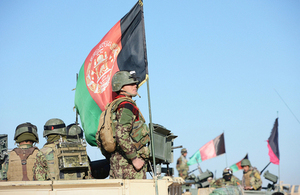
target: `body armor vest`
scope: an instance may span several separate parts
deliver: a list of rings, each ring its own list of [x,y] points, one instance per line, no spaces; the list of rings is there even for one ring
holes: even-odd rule
[[[33,166],[35,162],[37,152],[39,151],[37,147],[32,147],[30,148],[16,148],[12,151],[11,152],[9,158],[9,165],[7,173],[7,180],[10,181],[32,181],[33,179]]]

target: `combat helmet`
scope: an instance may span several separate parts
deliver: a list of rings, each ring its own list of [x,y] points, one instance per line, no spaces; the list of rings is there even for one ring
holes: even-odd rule
[[[126,85],[133,84],[137,84],[140,82],[137,79],[135,71],[119,71],[115,73],[112,79],[112,91],[115,92],[119,92],[125,84]]]
[[[66,136],[67,140],[72,141],[74,140],[75,141],[79,139],[83,139],[83,131],[77,124],[73,123],[69,125],[68,125],[66,129]]]
[[[230,168],[225,168],[223,171],[223,176],[228,175],[232,175],[233,174],[233,170]]]
[[[65,135],[66,135],[66,128],[65,124],[62,120],[57,118],[54,118],[49,120],[45,123],[44,128],[43,137],[45,137],[52,134]]]
[[[23,141],[32,141],[38,143],[39,141],[38,135],[37,128],[36,126],[28,122],[24,123],[23,123],[17,126],[15,131],[14,140],[18,143],[22,142]]]
[[[187,153],[187,149],[186,148],[182,148],[184,149],[181,149],[181,154]]]
[[[248,159],[244,159],[241,161],[241,165],[242,167],[247,166],[251,167],[251,164],[249,160]]]

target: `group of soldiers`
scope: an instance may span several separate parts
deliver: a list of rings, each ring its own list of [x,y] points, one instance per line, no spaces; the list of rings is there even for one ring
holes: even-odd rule
[[[73,169],[69,167],[64,169],[64,159],[58,159],[59,153],[63,144],[71,142],[73,139],[82,141],[83,135],[82,129],[77,124],[73,124],[66,127],[65,123],[59,119],[55,118],[47,121],[44,126],[43,136],[48,141],[40,150],[33,145],[39,141],[37,126],[30,123],[24,123],[17,126],[15,133],[14,139],[19,146],[12,150],[1,167],[2,181],[6,181],[57,180],[88,179],[92,178],[91,170],[89,165],[82,169],[82,167]],[[113,117],[114,117],[112,127],[115,134],[116,150],[105,156],[110,164],[110,170],[109,175],[111,179],[146,179],[147,162],[150,153],[147,145],[150,141],[149,130],[139,109],[132,98],[139,94],[137,92],[139,82],[134,71],[117,71],[112,78],[112,90],[115,94],[113,101],[122,99],[116,107]],[[95,135],[101,149],[101,139],[98,133]],[[76,158],[71,164],[78,164]],[[80,162],[81,166],[86,163]],[[76,147],[83,148],[77,145]]]
[[[210,183],[210,187],[217,188],[219,188],[227,186],[239,186],[243,187],[244,190],[261,190],[262,186],[262,181],[260,176],[260,172],[254,167],[252,167],[250,161],[247,159],[243,159],[241,163],[241,165],[243,169],[243,176],[242,181],[233,175],[233,170],[230,168],[225,168],[223,171],[223,177],[216,180],[212,179],[213,178],[208,178],[208,182]],[[188,177],[189,166],[188,168],[186,156],[187,156],[187,151],[184,147],[181,151],[181,155],[178,159],[177,161],[176,168],[178,171],[178,175],[184,179]]]
[[[72,124],[67,127],[61,119],[54,118],[47,121],[44,126],[43,137],[45,137],[47,141],[43,148],[39,149],[34,145],[39,142],[39,139],[37,127],[29,122],[23,123],[17,126],[15,132],[14,139],[18,146],[10,152],[1,167],[1,174],[2,176],[1,181],[30,181],[37,180],[41,181],[46,180],[73,179],[86,179],[92,177],[88,170],[80,173],[68,172],[64,172],[59,169],[57,158],[57,143],[68,143],[77,142],[82,144],[83,132],[81,128],[76,124]]]

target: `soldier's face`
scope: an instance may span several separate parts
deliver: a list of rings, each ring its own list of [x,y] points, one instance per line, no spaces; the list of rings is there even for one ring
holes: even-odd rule
[[[137,85],[135,84],[131,84],[129,85],[125,85],[122,87],[122,91],[123,90],[133,95],[137,95]]]
[[[248,172],[249,170],[249,166],[243,166],[243,168],[244,172]]]

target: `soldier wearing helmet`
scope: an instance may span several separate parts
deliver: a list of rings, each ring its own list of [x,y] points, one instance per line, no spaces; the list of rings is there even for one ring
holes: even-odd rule
[[[187,164],[187,162],[188,162],[186,158],[187,154],[187,150],[188,149],[185,148],[181,149],[181,156],[177,159],[176,168],[178,172],[178,175],[184,179],[186,179],[188,175],[189,167]]]
[[[258,171],[256,167],[252,167],[250,161],[247,159],[243,159],[241,163],[241,165],[244,171],[243,170],[243,175],[242,184],[245,190],[261,190],[262,185],[262,181],[260,176],[260,172]]]
[[[76,173],[60,172],[58,165],[58,161],[56,153],[58,152],[57,144],[64,143],[68,142],[67,135],[67,129],[65,124],[62,120],[57,118],[54,118],[49,120],[45,123],[44,128],[43,136],[47,139],[46,143],[37,155],[37,157],[33,169],[34,175],[34,179],[42,181],[50,179],[53,180],[67,180],[78,179],[78,175],[82,179],[89,177],[87,173],[80,173],[82,172]]]
[[[39,151],[37,147],[33,146],[34,143],[38,143],[39,140],[36,126],[28,122],[27,123],[23,123],[17,126],[15,132],[14,139],[18,146],[18,147],[13,149],[10,153],[8,159],[5,163],[3,167],[3,172],[6,172],[8,178],[3,178],[4,180],[11,181],[33,181],[33,173],[32,169],[38,152]]]
[[[149,151],[147,146],[150,140],[149,130],[141,113],[135,102],[132,98],[139,94],[137,92],[139,82],[136,77],[135,71],[117,71],[112,78],[112,91],[116,93],[117,95],[111,104],[114,104],[115,108],[116,108],[113,114],[115,116],[113,128],[115,132],[115,138],[117,146],[115,151],[111,153],[107,158],[110,162],[110,178],[115,179],[146,179],[146,172],[147,166],[146,162],[149,157]],[[99,135],[97,131],[96,139],[99,139]]]
[[[68,142],[79,142],[84,141],[83,136],[83,131],[77,124],[73,123],[67,126],[66,134],[66,138]]]
[[[224,187],[227,186],[237,186],[241,185],[241,181],[236,177],[233,174],[233,170],[230,168],[225,168],[223,171],[223,177],[218,179],[213,183],[212,183],[211,187],[218,188]]]
[[[37,158],[33,168],[34,176],[34,180],[39,180],[41,181],[51,179],[56,179],[57,171],[54,164],[55,161],[53,153],[55,152],[55,145],[61,141],[65,141],[66,139],[66,128],[65,124],[62,120],[57,118],[54,118],[47,121],[44,126],[43,136],[47,139],[46,143],[37,155]]]

